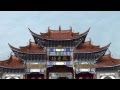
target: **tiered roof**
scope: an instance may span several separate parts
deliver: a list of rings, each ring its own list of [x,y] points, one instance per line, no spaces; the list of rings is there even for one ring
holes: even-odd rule
[[[16,48],[12,46],[9,44],[9,45],[11,48],[21,52],[32,54],[39,54],[47,52],[46,51],[44,48],[34,42],[29,41],[29,45],[20,47],[21,48]]]
[[[110,67],[119,66],[120,64],[120,59],[118,59],[112,58],[111,54],[108,54],[103,56],[94,64],[80,64],[76,65],[77,67],[84,68],[97,68]]]
[[[75,33],[71,30],[73,29],[71,28],[67,30],[61,30],[61,27],[59,27],[59,30],[52,30],[49,28],[48,27],[48,32],[47,33],[43,33],[37,34],[33,32],[29,29],[32,35],[39,38],[51,40],[51,39],[54,40],[62,40],[71,39],[75,39],[81,37],[85,35],[87,35],[88,31],[89,33],[90,28],[85,32],[81,34],[77,33]]]
[[[83,43],[83,44],[78,46],[74,51],[77,52],[98,52],[108,48],[110,45],[111,44],[105,45],[107,46],[102,47],[95,45],[92,44],[91,41],[92,40],[88,41],[87,41]]]
[[[118,59],[112,58],[111,53],[107,55],[105,55],[99,60],[98,61],[95,65],[95,67],[112,67],[120,65],[120,59]]]
[[[22,60],[13,55],[11,55],[9,59],[2,61],[0,61],[0,67],[5,68],[19,69],[25,68],[25,66],[22,61]]]
[[[30,40],[29,45],[21,47],[20,48],[19,50],[23,52],[34,53],[40,53],[45,52],[44,48],[40,46],[34,42],[31,42]]]
[[[48,32],[46,33],[41,33],[40,35],[33,33],[30,29],[31,34],[37,37],[44,39],[58,40],[59,39],[64,40],[65,38],[65,40],[77,38],[82,36],[87,35],[87,34],[89,31],[89,29],[84,33],[83,34],[75,33],[71,30],[73,29],[71,28],[68,30],[61,30],[61,27],[59,27],[59,30],[52,30],[49,28],[48,27]],[[9,45],[12,49],[22,53],[35,54],[47,53],[46,52],[46,50],[42,47],[34,42],[31,42],[30,40],[29,45],[18,48],[12,47],[14,46]],[[86,66],[89,67],[113,67],[119,65],[120,65],[120,59],[116,59],[112,58],[111,54],[107,54],[109,55],[105,55],[100,58],[95,64],[91,66]],[[109,44],[104,47],[97,46],[92,44],[91,41],[86,41],[88,42],[85,42],[79,46],[77,46],[77,48],[73,51],[78,52],[90,52],[88,53],[98,52],[103,50],[107,50],[110,45],[111,44]],[[2,61],[0,61],[0,67],[11,68],[23,68],[25,67],[22,62],[23,61],[15,56],[11,55],[11,56],[8,60]]]

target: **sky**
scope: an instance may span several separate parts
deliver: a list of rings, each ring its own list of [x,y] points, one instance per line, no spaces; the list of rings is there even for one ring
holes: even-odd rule
[[[0,47],[0,60],[5,60],[9,57],[11,52],[12,52],[8,44],[9,43],[15,47],[25,46],[28,45],[30,38],[33,42],[34,40],[28,29],[29,28],[34,32],[39,34],[41,32],[46,32],[49,26],[50,26],[51,29],[58,29],[60,24],[62,29],[69,29],[71,25],[71,28],[72,26],[74,32],[78,32],[82,33],[86,31],[90,27],[91,27],[90,31],[87,36],[86,41],[90,40],[91,39],[93,44],[96,45],[100,45],[101,47],[105,46],[111,42],[109,49],[111,51],[112,55],[112,57],[116,58],[120,58],[120,11],[0,11],[0,42],[1,40]]]

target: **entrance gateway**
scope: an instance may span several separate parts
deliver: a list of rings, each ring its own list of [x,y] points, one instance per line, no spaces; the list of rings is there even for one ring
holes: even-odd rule
[[[71,28],[66,30],[59,27],[58,31],[53,29],[48,28],[48,31],[43,33],[42,32],[39,34],[35,33],[29,29],[30,32],[34,40],[34,41],[29,40],[29,44],[28,44],[24,46],[20,46],[19,48],[13,46],[9,44],[10,47],[14,54],[14,55],[11,54],[9,58],[6,60],[0,60],[0,78],[6,79],[6,74],[10,74],[7,77],[11,78],[13,77],[16,78],[16,75],[20,75],[19,77],[22,79],[25,74],[27,80],[28,79],[39,79],[44,77],[44,79],[55,78],[62,79],[66,78],[77,79],[83,78],[84,79],[89,79],[93,78],[94,75],[88,72],[91,72],[95,74],[96,74],[96,78],[100,78],[99,74],[104,73],[108,73],[115,72],[115,73],[114,77],[110,75],[107,76],[110,76],[105,78],[107,78],[111,77],[112,78],[120,78],[119,72],[120,68],[120,59],[116,59],[111,56],[111,52],[108,53],[110,54],[105,54],[108,49],[110,45],[110,44],[107,45],[102,47],[98,45],[93,44],[91,40],[87,41],[86,42],[86,38],[90,30],[90,28],[86,31],[82,33],[76,32],[73,31],[72,26]],[[81,68],[90,68],[90,71],[84,71],[87,72],[89,73],[82,73]],[[40,69],[37,71],[35,70],[29,71],[31,69]],[[11,76],[11,74],[16,74],[13,76]],[[102,78],[100,79],[104,78],[106,77],[100,77]],[[36,63],[38,64],[36,66],[35,62]],[[87,63],[82,63],[85,62]],[[37,72],[39,73],[34,73]]]
[[[94,74],[87,72],[82,72],[78,74],[76,74],[76,79],[93,79],[94,78]]]
[[[31,72],[33,73],[26,74],[25,77],[27,79],[44,79],[44,74],[41,74],[37,72]]]
[[[73,68],[72,67],[68,67],[64,65],[56,66],[55,64],[55,66],[47,68],[47,79],[73,79],[74,77]]]
[[[62,73],[56,72],[54,73],[49,73],[49,79],[72,79],[72,73],[69,73],[63,72],[64,73],[60,72]]]

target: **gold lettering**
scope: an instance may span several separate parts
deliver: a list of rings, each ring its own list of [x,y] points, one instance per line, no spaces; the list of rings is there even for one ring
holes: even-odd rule
[[[56,61],[56,57],[54,57],[54,61]]]
[[[54,57],[51,57],[51,60],[54,60]]]
[[[62,48],[62,45],[58,45],[57,48],[60,49]]]
[[[62,60],[61,59],[60,55],[58,58],[58,61]]]
[[[44,68],[45,66],[46,65],[38,64],[27,64],[27,68],[37,69],[40,68]]]
[[[65,55],[63,58],[63,61],[66,61],[67,59]]]

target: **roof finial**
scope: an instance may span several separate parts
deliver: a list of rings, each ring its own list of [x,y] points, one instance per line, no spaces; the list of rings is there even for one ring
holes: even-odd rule
[[[9,59],[13,58],[12,57],[12,53],[11,51]]]
[[[111,52],[108,48],[109,55],[111,58]]]
[[[10,56],[12,56],[12,52],[11,51]]]
[[[48,32],[50,30],[50,26],[48,26]]]
[[[91,38],[89,38],[89,39],[91,43]]]
[[[31,41],[31,39],[29,39],[29,44]]]
[[[91,43],[91,38],[89,38],[90,46],[92,42]]]
[[[31,39],[29,39],[29,49],[31,46]]]
[[[61,26],[59,24],[59,31],[61,31]]]
[[[31,43],[31,39],[29,39],[29,46]]]
[[[70,29],[72,32],[72,27],[70,25]]]
[[[48,28],[48,36],[50,36],[50,25]]]

